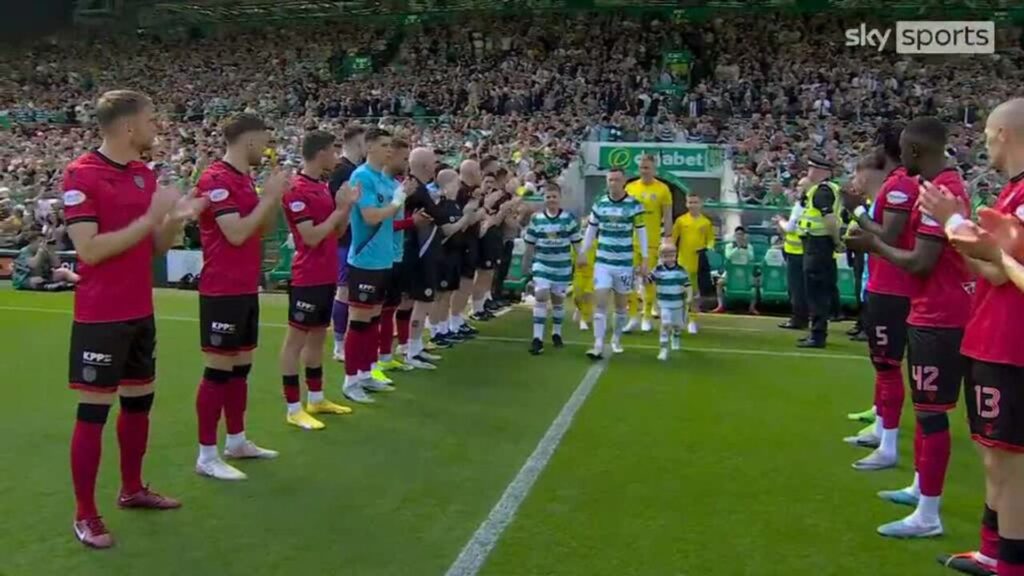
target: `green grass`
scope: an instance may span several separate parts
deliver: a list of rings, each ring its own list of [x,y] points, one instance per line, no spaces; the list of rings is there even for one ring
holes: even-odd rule
[[[520,311],[487,325],[483,339],[446,354],[442,371],[399,375],[399,391],[348,417],[332,417],[323,433],[302,432],[285,426],[276,357],[283,332],[284,300],[277,295],[263,298],[263,328],[253,376],[248,419],[250,437],[283,453],[278,461],[247,464],[248,482],[227,485],[199,478],[192,471],[195,454],[194,390],[201,372],[195,293],[158,291],[159,367],[158,396],[145,475],[155,488],[184,499],[185,509],[159,514],[118,511],[113,504],[118,482],[114,426],[108,426],[97,497],[119,546],[103,553],[84,550],[71,536],[72,499],[66,453],[76,399],[65,383],[71,297],[0,292],[6,418],[0,419],[0,519],[0,574],[11,576],[68,573],[80,576],[213,574],[259,576],[297,572],[363,575],[442,575],[518,471],[591,364],[580,354],[589,337],[568,328],[569,348],[534,359],[524,353],[530,318]],[[867,407],[873,376],[862,347],[836,335],[827,354],[796,355],[793,334],[776,331],[771,319],[707,318],[701,335],[683,340],[687,350],[666,365],[656,362],[653,336],[629,337],[626,354],[612,361],[482,572],[486,575],[665,575],[944,574],[934,555],[975,545],[982,495],[981,469],[960,412],[953,416],[954,449],[942,514],[948,536],[930,542],[894,542],[876,536],[875,526],[909,512],[874,498],[876,490],[903,486],[911,476],[911,412],[905,417],[900,470],[870,474],[853,472],[849,464],[864,453],[839,442],[859,427],[843,419],[846,412]],[[340,366],[327,366],[328,396],[339,399]]]

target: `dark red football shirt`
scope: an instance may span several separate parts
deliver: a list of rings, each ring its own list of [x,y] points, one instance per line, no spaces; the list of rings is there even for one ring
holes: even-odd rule
[[[964,355],[980,361],[1024,367],[1024,293],[1010,281],[996,287],[984,278],[978,278],[972,314],[966,328],[961,350]],[[1020,173],[1007,183],[993,208],[1004,214],[1013,214],[1024,222],[1024,173]]]
[[[876,198],[873,210],[873,220],[881,226],[885,220],[886,210],[905,212],[910,214],[918,196],[918,182],[909,176],[901,165],[890,173],[883,184]],[[909,273],[883,258],[874,258],[868,257],[869,271],[867,289],[871,293],[908,297],[912,294],[912,283]],[[896,247],[905,250],[912,250],[914,243],[914,231],[909,219],[897,239]]]
[[[216,219],[227,214],[236,214],[244,218],[254,210],[260,201],[250,176],[224,161],[218,160],[209,166],[202,174],[197,184],[198,194],[209,198],[209,205],[199,216],[199,225],[203,256],[203,266],[199,284],[199,294],[215,296],[258,294],[262,262],[262,239],[260,233],[255,233],[239,246],[233,246],[223,233]]]
[[[292,264],[291,285],[296,286],[316,286],[328,284],[333,285],[337,283],[338,267],[337,247],[339,235],[337,231],[333,231],[316,246],[310,246],[304,243],[297,227],[302,222],[311,221],[314,225],[318,225],[327,219],[335,209],[334,199],[328,189],[328,184],[300,174],[295,177],[289,190],[283,197],[283,206],[296,249]]]
[[[910,276],[913,289],[911,296],[911,309],[907,324],[920,327],[959,328],[966,326],[970,313],[970,306],[975,287],[975,281],[964,260],[947,241],[943,225],[926,215],[915,205],[911,213],[909,224],[916,235],[922,238],[939,239],[943,244],[942,253],[928,277]],[[959,172],[951,168],[945,170],[933,179],[935,186],[945,186],[950,192],[970,205],[970,200]]]
[[[96,222],[99,234],[109,233],[125,228],[146,213],[157,186],[155,173],[140,161],[133,161],[125,165],[118,164],[96,151],[84,153],[67,166],[63,178],[63,200],[68,226],[84,222]],[[82,278],[75,291],[74,321],[85,323],[102,323],[141,319],[153,315],[152,284],[154,241],[151,234],[128,250],[93,266],[79,260],[77,270]]]

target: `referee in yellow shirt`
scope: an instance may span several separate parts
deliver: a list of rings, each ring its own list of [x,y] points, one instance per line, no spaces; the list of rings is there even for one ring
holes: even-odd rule
[[[711,275],[710,265],[707,256],[707,251],[715,249],[715,239],[713,225],[710,219],[702,213],[703,201],[696,193],[687,193],[686,203],[687,212],[676,219],[671,231],[671,240],[677,249],[679,265],[685,268],[690,277],[696,279],[698,297],[691,299],[691,313],[688,328],[689,334],[696,334],[698,330],[694,315],[700,311],[700,303],[702,298],[714,295],[716,291]]]
[[[640,178],[629,183],[626,187],[627,194],[639,200],[644,209],[645,226],[647,230],[647,263],[658,263],[661,238],[667,239],[672,226],[672,193],[667,185],[656,178],[656,163],[653,155],[646,154],[641,157],[639,165]],[[643,308],[642,321],[639,321],[639,299],[636,290],[631,294],[629,300],[629,309],[630,319],[623,331],[628,333],[636,329],[639,322],[642,332],[649,332],[653,328],[651,320],[654,308],[655,296],[655,285],[642,278],[640,284],[643,291]],[[634,243],[638,248],[634,253],[634,261],[639,262],[642,258],[639,249],[639,243]]]

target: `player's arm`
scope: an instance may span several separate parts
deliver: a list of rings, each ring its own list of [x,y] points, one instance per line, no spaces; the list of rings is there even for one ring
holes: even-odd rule
[[[80,260],[89,265],[96,265],[124,253],[154,233],[173,208],[179,197],[176,190],[169,187],[159,188],[153,197],[146,213],[121,229],[99,234],[95,199],[88,190],[88,183],[83,181],[74,174],[68,174],[65,179],[64,203],[69,235]]]
[[[364,201],[362,197],[359,202],[359,210],[364,221],[371,226],[379,224],[384,221],[395,216],[402,208],[408,195],[414,191],[416,184],[413,178],[407,178],[402,184],[394,189],[390,203],[380,208],[374,205],[372,195],[368,194]],[[361,177],[358,182],[352,183],[365,189],[369,189],[372,184]]]
[[[1010,281],[1008,268],[1004,262],[999,264],[976,258],[971,257],[964,255],[964,259],[969,269],[975,274],[983,277],[993,285],[998,286]]]
[[[1024,266],[1014,258],[1003,251],[1002,256],[1002,266],[1003,278],[1013,283],[1019,290],[1024,291]]]
[[[705,248],[710,251],[714,250],[715,246],[715,240],[713,228],[712,224],[708,220],[708,225],[705,229]]]
[[[900,249],[885,243],[877,236],[869,236],[876,239],[870,243],[869,250],[874,253],[879,255],[891,263],[915,276],[928,276],[934,268],[940,257],[945,244],[945,239],[929,234],[918,234],[913,249],[909,250]]]
[[[586,261],[586,253],[597,239],[598,229],[596,216],[592,213],[588,221],[581,245],[578,251],[578,259],[581,263]]]
[[[670,191],[665,197],[661,207],[661,224],[662,236],[661,240],[663,243],[672,241],[672,229],[673,225],[672,212],[672,199]]]
[[[319,224],[314,224],[311,218],[296,221],[295,227],[304,243],[308,246],[314,247],[318,245],[329,235],[341,227],[343,221],[347,219],[347,214],[341,211],[336,209],[329,217]]]
[[[284,171],[273,173],[267,181],[259,202],[250,214],[244,217],[240,216],[239,210],[229,191],[223,188],[211,191],[205,194],[211,201],[210,208],[213,212],[217,225],[230,244],[234,246],[239,246],[243,244],[254,234],[265,230],[268,225],[273,223],[272,215],[275,215],[288,182],[288,176]]]
[[[524,239],[525,243],[525,248],[521,264],[521,270],[524,275],[531,275],[532,263],[535,251],[535,243],[527,239]]]
[[[648,247],[647,229],[642,219],[642,213],[634,219],[634,227],[640,247]],[[641,274],[646,274],[646,272],[649,268],[648,255],[648,250],[642,249],[639,251],[640,255],[640,270]]]

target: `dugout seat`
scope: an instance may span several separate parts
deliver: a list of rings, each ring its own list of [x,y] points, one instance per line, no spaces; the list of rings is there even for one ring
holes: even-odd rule
[[[726,276],[724,290],[724,300],[727,305],[731,303],[740,302],[748,305],[755,297],[754,272],[757,267],[753,264],[742,264],[726,263],[725,268]]]
[[[279,246],[277,264],[266,275],[266,284],[268,287],[273,286],[279,283],[289,281],[291,274],[291,266],[294,253],[294,249],[287,241]]]
[[[787,271],[785,265],[779,266],[762,264],[762,280],[761,297],[763,302],[780,304],[789,303],[789,297],[787,281]]]

